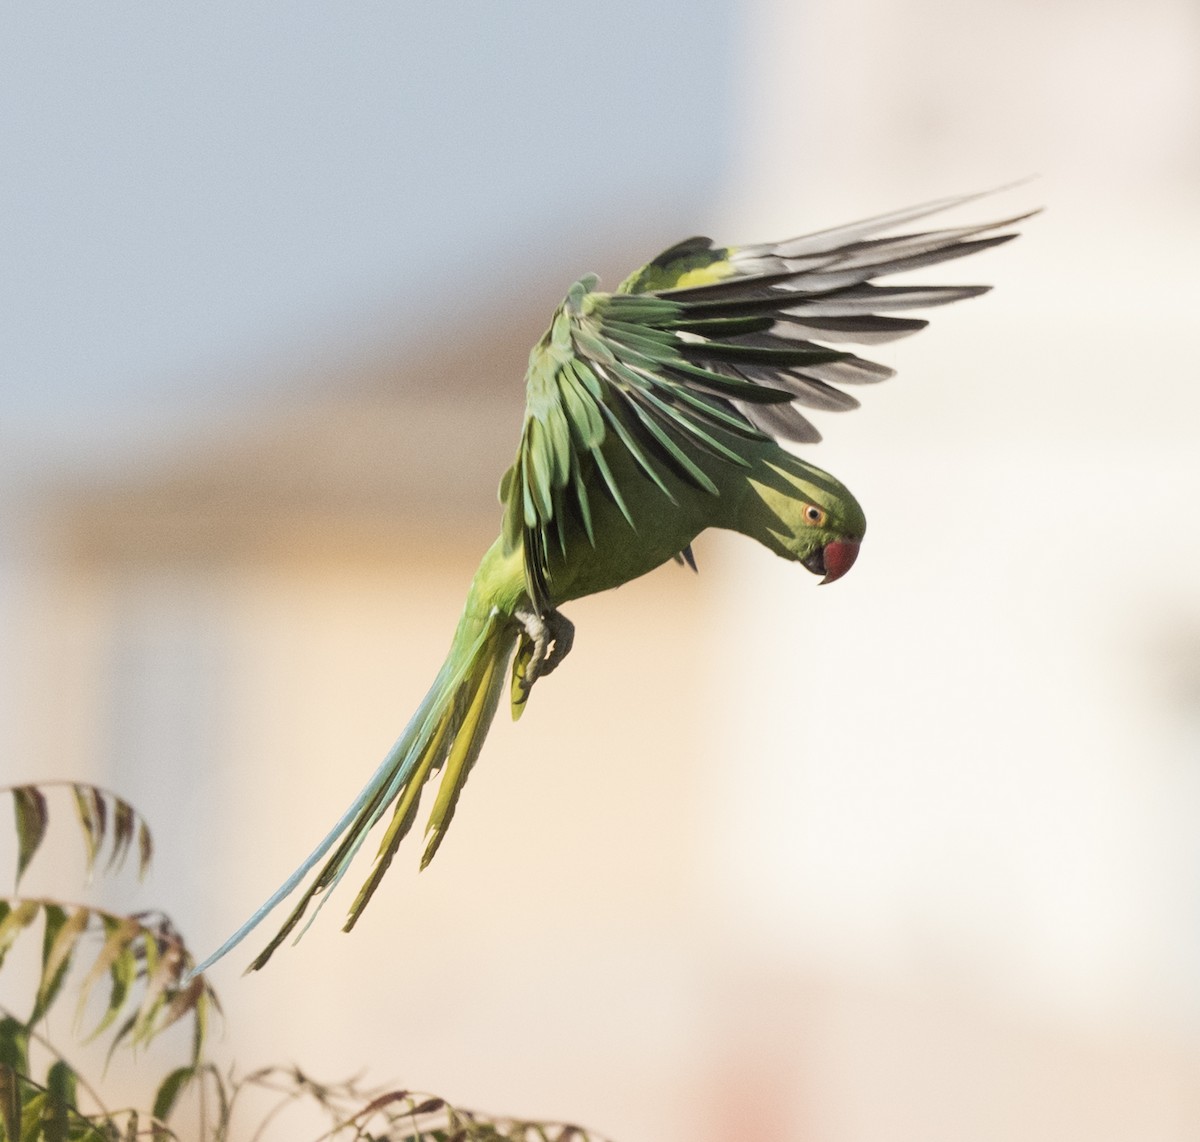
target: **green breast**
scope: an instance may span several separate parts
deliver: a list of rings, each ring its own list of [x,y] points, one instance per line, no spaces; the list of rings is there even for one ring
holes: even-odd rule
[[[714,496],[674,477],[665,479],[675,504],[644,475],[623,447],[605,448],[605,453],[635,525],[632,529],[599,479],[588,481],[595,546],[591,544],[580,520],[569,516],[566,529],[566,556],[552,541],[549,588],[555,604],[622,585],[672,559],[721,514]]]

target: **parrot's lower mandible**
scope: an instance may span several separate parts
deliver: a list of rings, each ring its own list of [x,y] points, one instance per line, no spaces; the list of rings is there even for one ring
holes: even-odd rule
[[[941,305],[985,293],[989,286],[876,285],[876,279],[965,256],[1009,241],[1026,214],[992,223],[894,234],[893,229],[981,196],[971,195],[939,201],[777,243],[718,247],[706,238],[689,238],[660,254],[609,293],[590,275],[573,285],[529,357],[526,410],[517,455],[501,482],[502,528],[476,572],[446,661],[420,706],[365,788],[308,858],[266,903],[197,970],[202,971],[234,947],[319,866],[287,920],[250,967],[259,969],[310,908],[342,879],[373,826],[389,817],[370,873],[350,907],[346,929],[355,924],[416,818],[422,789],[434,773],[442,773],[427,823],[422,868],[438,849],[507,684],[513,716],[521,715],[535,681],[557,668],[572,647],[573,627],[558,608],[573,599],[621,585],[673,559],[694,565],[690,544],[708,527],[738,530],[830,583],[850,571],[865,531],[864,511],[841,482],[780,446],[780,439],[807,445],[820,440],[806,410],[847,410],[859,403],[846,389],[887,379],[894,371],[834,345],[885,343],[923,329],[927,320],[895,313]]]

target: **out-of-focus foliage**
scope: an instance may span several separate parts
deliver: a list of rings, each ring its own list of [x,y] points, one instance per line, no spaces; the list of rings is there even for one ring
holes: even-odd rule
[[[27,988],[28,1012],[24,1017],[0,1001],[0,1142],[130,1142],[141,1137],[163,1142],[181,1137],[169,1124],[187,1092],[199,1106],[201,1142],[228,1142],[242,1094],[255,1089],[278,1094],[278,1101],[250,1134],[257,1138],[268,1122],[289,1107],[305,1103],[319,1107],[329,1126],[314,1142],[342,1139],[358,1142],[601,1142],[599,1137],[573,1125],[500,1118],[454,1107],[438,1097],[405,1090],[365,1089],[355,1082],[322,1084],[295,1068],[267,1067],[242,1076],[221,1073],[204,1055],[209,1015],[220,1006],[204,975],[189,976],[195,961],[166,914],[151,912],[122,914],[79,903],[14,895],[0,898],[0,972],[21,936],[41,932],[40,960]],[[153,845],[147,824],[129,804],[107,790],[74,782],[0,788],[13,798],[17,847],[15,882],[17,886],[46,837],[50,819],[48,790],[69,787],[85,844],[87,872],[116,870],[136,844],[140,874],[147,870]],[[158,1075],[146,1108],[108,1108],[99,1088],[78,1072],[45,1033],[46,1016],[62,999],[68,975],[78,979],[74,1024],[84,1041],[107,1040],[109,1059],[119,1046],[148,1049],[167,1028],[187,1019],[192,1026],[188,1060]],[[156,1068],[145,1050],[143,1064]]]
[[[114,871],[120,868],[136,843],[139,875],[144,875],[152,858],[153,848],[151,834],[145,821],[128,802],[109,791],[90,784],[62,782],[47,782],[37,785],[0,787],[0,792],[12,796],[18,845],[16,880],[17,886],[44,839],[49,821],[47,789],[70,788],[85,846],[88,874],[92,874],[106,844],[110,846],[105,871]]]
[[[441,1098],[424,1093],[405,1090],[366,1091],[353,1081],[331,1084],[318,1082],[298,1069],[271,1067],[252,1073],[236,1083],[234,1100],[241,1092],[255,1087],[280,1093],[280,1100],[273,1114],[301,1100],[317,1105],[328,1117],[331,1129],[321,1140],[339,1138],[377,1142],[604,1142],[600,1137],[575,1125],[499,1117],[454,1107]]]

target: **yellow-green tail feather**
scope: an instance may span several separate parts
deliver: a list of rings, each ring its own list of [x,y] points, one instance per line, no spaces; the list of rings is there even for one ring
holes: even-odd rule
[[[498,704],[505,672],[520,630],[511,617],[494,608],[482,610],[473,594],[461,619],[447,659],[421,705],[364,789],[312,853],[246,923],[196,969],[196,974],[205,970],[239,943],[320,864],[320,868],[277,933],[250,965],[250,970],[261,968],[285,939],[300,926],[301,936],[347,871],[371,830],[391,810],[391,819],[382,838],[372,870],[349,909],[345,929],[353,927],[386,872],[397,849],[414,824],[423,788],[433,774],[442,770],[442,779],[430,815],[422,868],[432,859],[454,814],[461,791],[480,752]]]

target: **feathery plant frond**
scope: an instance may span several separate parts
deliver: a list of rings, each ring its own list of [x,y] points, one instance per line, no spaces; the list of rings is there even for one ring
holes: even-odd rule
[[[86,904],[15,895],[0,897],[0,970],[22,935],[41,932],[40,960],[29,1011],[22,1017],[7,1011],[0,1018],[0,1142],[122,1142],[148,1132],[158,1142],[175,1137],[164,1121],[184,1088],[207,1069],[202,1052],[211,1011],[220,1009],[215,993],[203,976],[188,978],[195,961],[168,917],[156,912],[120,914]],[[65,982],[73,967],[80,980],[74,1022],[87,1042],[108,1036],[108,1058],[122,1045],[143,1049],[170,1026],[191,1018],[190,1063],[172,1072],[157,1090],[153,1115],[133,1111],[82,1113],[76,1096],[82,1085],[96,1105],[100,1102],[55,1046],[35,1030],[63,995]],[[17,846],[15,880],[18,885],[47,836],[54,788],[67,789],[84,842],[86,874],[118,870],[136,849],[139,875],[146,873],[154,848],[146,821],[127,801],[106,789],[80,782],[49,782],[2,787],[12,798]],[[52,1057],[43,1077],[30,1065],[30,1041]]]
[[[160,1118],[141,1116],[132,1107],[113,1111],[104,1108],[97,1093],[50,1042],[9,1012],[0,1017],[0,1141],[9,1142],[124,1142],[149,1134],[155,1142],[169,1142],[177,1137]],[[43,1081],[34,1078],[30,1047],[34,1043],[51,1056]],[[79,1110],[79,1093],[83,1093],[100,1109],[88,1115]],[[150,1126],[148,1131],[139,1130],[141,1122]]]
[[[152,860],[153,846],[151,834],[145,821],[129,803],[110,791],[92,784],[75,782],[43,782],[38,784],[0,786],[0,793],[7,793],[12,797],[18,850],[15,884],[19,884],[46,836],[49,820],[49,805],[46,790],[66,788],[70,790],[78,823],[84,839],[87,871],[89,876],[95,871],[106,844],[110,852],[102,871],[115,871],[121,868],[132,850],[136,848],[138,856],[138,875],[144,876]]]
[[[319,1082],[296,1067],[271,1067],[252,1073],[238,1083],[239,1091],[254,1087],[279,1093],[283,1097],[277,1111],[301,1099],[317,1106],[328,1117],[332,1128],[313,1142],[331,1142],[335,1139],[368,1142],[607,1142],[600,1136],[574,1124],[516,1119],[456,1107],[436,1095],[402,1089],[365,1091],[354,1080],[331,1084]]]
[[[78,1111],[78,1089],[87,1085],[68,1062],[49,1046],[53,1059],[47,1067],[45,1081],[39,1082],[33,1077],[29,1057],[30,1040],[35,1037],[21,1020],[8,1015],[0,1019],[0,1138],[8,1142],[120,1142],[133,1137],[137,1129],[137,1113],[129,1110],[112,1114],[106,1111],[89,1116]],[[161,1129],[155,1132],[155,1142],[175,1137],[159,1123]]]
[[[109,1054],[123,1043],[142,1047],[182,1018],[193,1017],[192,1051],[194,1064],[200,1061],[210,1010],[220,1009],[214,992],[203,976],[196,976],[185,984],[181,982],[193,965],[192,957],[168,918],[156,913],[120,915],[88,906],[41,899],[0,898],[0,968],[15,941],[42,919],[41,968],[32,1009],[24,1024],[31,1027],[43,1019],[59,996],[69,968],[81,952],[93,956],[80,987],[76,1022],[81,1022],[92,998],[106,991],[102,1015],[87,1037],[94,1040],[114,1026]]]
[[[23,934],[41,932],[40,964],[28,1014],[24,1018],[0,1006],[0,1142],[177,1142],[184,1136],[206,1142],[229,1142],[240,1094],[256,1089],[277,1093],[280,1102],[251,1130],[236,1135],[258,1138],[277,1114],[301,1104],[318,1107],[329,1127],[311,1142],[606,1142],[575,1125],[500,1117],[455,1107],[440,1098],[403,1089],[365,1089],[355,1082],[321,1083],[294,1067],[267,1067],[240,1078],[222,1074],[203,1054],[210,1013],[221,1008],[204,975],[190,975],[195,961],[168,917],[156,912],[121,914],[79,903],[14,896],[0,898],[0,972]],[[169,1026],[192,1019],[191,1058],[159,1079],[148,1108],[108,1109],[98,1094],[38,1028],[61,997],[72,969],[81,978],[74,1022],[87,1042],[109,1035],[108,1058],[122,1045],[147,1049]],[[45,791],[53,786],[69,788],[84,837],[89,875],[108,849],[104,870],[118,867],[136,845],[140,872],[145,873],[152,851],[149,831],[142,817],[123,799],[93,785],[57,782],[4,787],[14,802],[18,883],[48,833],[50,800]],[[189,1090],[200,1106],[200,1128],[181,1135],[168,1124]],[[49,1061],[33,1065],[31,1044]]]

